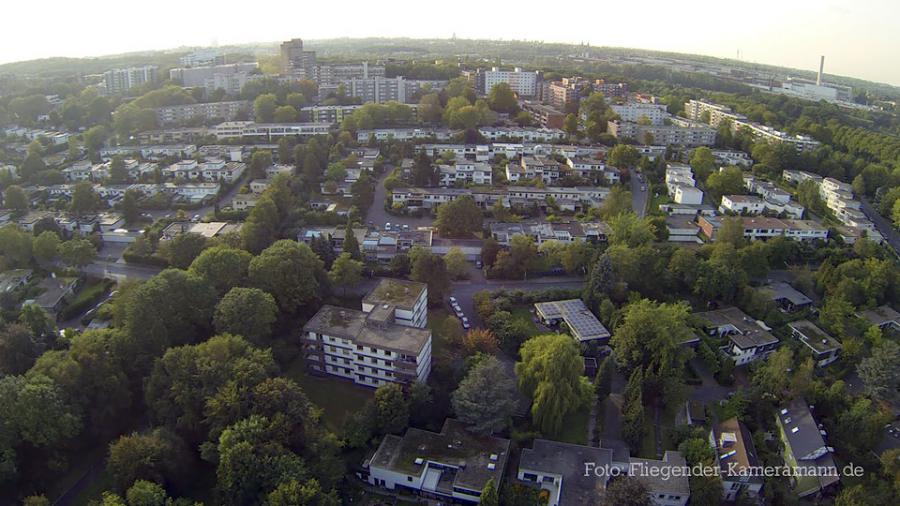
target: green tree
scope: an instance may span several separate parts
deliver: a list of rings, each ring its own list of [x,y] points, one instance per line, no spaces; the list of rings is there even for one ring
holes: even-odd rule
[[[644,378],[643,369],[638,367],[633,370],[626,387],[624,404],[622,409],[623,413],[622,422],[622,437],[629,446],[633,448],[637,448],[641,447],[641,442],[644,436],[644,415],[643,398]]]
[[[111,182],[118,183],[123,183],[128,181],[129,177],[124,158],[120,155],[116,155],[109,161],[109,178]]]
[[[900,347],[895,341],[886,340],[874,350],[871,356],[863,359],[857,367],[857,373],[865,385],[867,394],[880,399],[891,399],[896,397],[897,389],[900,384]]]
[[[563,125],[563,130],[571,137],[576,137],[578,134],[578,117],[574,114],[570,113],[565,117]]]
[[[465,195],[439,206],[436,219],[434,224],[443,237],[468,237],[472,234],[481,231],[483,219],[482,213],[471,196]]]
[[[125,193],[122,200],[121,206],[122,214],[127,224],[135,224],[140,218],[140,208],[138,202],[140,194],[137,190],[128,189]]]
[[[633,213],[625,213],[612,218],[609,223],[611,231],[609,239],[610,244],[615,245],[625,245],[632,248],[638,247],[652,242],[656,238],[655,230],[649,219],[645,218],[640,218]]]
[[[93,189],[93,185],[89,182],[82,182],[75,185],[72,194],[72,199],[69,207],[70,211],[77,216],[81,216],[89,213],[97,209],[99,205],[99,197]]]
[[[194,437],[204,434],[202,430],[209,419],[204,412],[211,409],[211,400],[224,388],[232,389],[229,394],[240,393],[242,389],[251,388],[277,373],[277,367],[269,349],[257,349],[240,336],[224,334],[215,336],[200,344],[170,348],[155,364],[146,384],[145,392],[146,402],[156,420],[187,435]]]
[[[691,154],[689,163],[695,174],[695,177],[700,181],[707,181],[707,178],[716,170],[717,165],[711,149],[705,146],[702,146],[695,149]]]
[[[269,494],[266,502],[267,506],[295,506],[299,505],[310,506],[340,506],[340,500],[335,490],[327,493],[323,490],[317,479],[311,479],[305,482],[301,482],[295,479],[279,483],[278,487]]]
[[[480,496],[480,506],[500,506],[500,501],[499,492],[496,487],[494,480],[491,478],[485,483]]]
[[[29,208],[29,204],[27,196],[21,187],[16,185],[7,186],[3,196],[3,203],[6,208],[14,210],[19,214],[26,212]]]
[[[269,343],[273,325],[276,321],[278,308],[273,297],[267,293],[255,288],[248,288],[236,287],[227,292],[217,305],[213,319],[214,327],[218,333],[240,335],[255,345],[265,348]]]
[[[329,273],[329,278],[332,285],[341,286],[346,294],[346,288],[357,285],[362,279],[363,265],[362,261],[354,260],[350,253],[344,252],[335,260]]]
[[[409,419],[409,404],[405,397],[402,389],[397,383],[388,383],[377,388],[375,394],[374,400],[375,412],[375,423],[381,433],[386,434],[398,434],[402,432],[407,428]]]
[[[33,240],[31,235],[23,231],[19,230],[15,224],[9,224],[0,228],[0,256],[5,262],[6,268],[23,268],[28,266],[32,257],[32,246]]]
[[[632,477],[625,477],[612,480],[607,487],[602,504],[604,506],[650,506],[654,504],[647,488],[638,478]]]
[[[517,407],[516,382],[498,359],[492,356],[486,356],[471,368],[452,395],[451,402],[457,418],[468,424],[467,429],[477,434],[487,435],[505,430],[510,424],[511,418]]]
[[[491,88],[488,97],[488,102],[492,110],[499,112],[513,114],[519,110],[517,98],[508,83],[498,83]]]
[[[426,251],[417,255],[413,256],[412,261],[411,279],[428,285],[428,296],[429,304],[433,305],[440,304],[449,290],[450,286],[450,278],[444,260],[439,256],[428,251]]]
[[[360,249],[359,242],[353,230],[352,226],[348,224],[345,230],[344,240],[343,242],[342,251],[349,254],[353,260],[362,260],[362,255]]]
[[[191,458],[188,448],[179,436],[164,428],[157,428],[145,433],[134,433],[122,436],[110,444],[107,462],[107,470],[120,490],[125,490],[137,480],[148,480],[159,484],[170,485],[184,482],[183,477]]]
[[[32,365],[43,350],[43,340],[35,339],[29,327],[16,323],[9,323],[0,327],[0,375],[16,375],[25,373]]]
[[[253,257],[248,251],[222,246],[216,246],[203,250],[191,263],[189,271],[205,279],[220,295],[233,288],[243,285],[246,281],[250,262]]]
[[[251,261],[249,268],[249,280],[252,285],[273,295],[281,311],[293,314],[302,307],[315,303],[323,298],[327,289],[327,278],[322,261],[312,251],[308,245],[287,240],[282,240],[276,242]]]
[[[77,412],[66,400],[60,389],[51,379],[39,374],[30,374],[26,377],[20,376],[5,376],[0,379],[0,418],[3,422],[4,433],[9,431],[13,441],[25,442],[37,447],[51,449],[56,448],[80,432],[82,425],[82,421]]]
[[[706,188],[711,200],[715,203],[719,202],[722,196],[727,195],[738,195],[745,194],[746,190],[743,183],[743,172],[739,167],[731,166],[722,170],[711,173],[706,180]]]
[[[614,371],[613,369],[614,365],[613,360],[607,357],[607,358],[602,359],[595,376],[594,385],[596,394],[599,400],[602,400],[609,396],[611,392],[613,375]]]
[[[466,278],[468,274],[468,263],[465,255],[459,247],[453,246],[444,257],[444,261],[446,265],[447,272],[452,279],[457,280]]]
[[[90,264],[96,258],[97,254],[96,249],[91,241],[84,239],[73,239],[59,244],[58,253],[62,260],[68,265],[77,269],[80,269]]]
[[[276,123],[289,123],[297,121],[299,114],[296,108],[290,105],[283,105],[275,109],[273,114],[273,118]]]
[[[277,98],[275,94],[267,93],[257,96],[253,104],[255,117],[257,122],[266,123],[270,123],[274,121],[274,117],[277,106]]]
[[[578,345],[569,336],[561,334],[549,334],[534,337],[525,342],[520,351],[521,361],[517,362],[515,369],[520,389],[533,400],[531,411],[533,423],[543,433],[549,435],[558,434],[562,428],[564,417],[581,409],[588,404],[593,396],[593,389],[589,381],[582,375],[583,365]]]
[[[637,165],[640,160],[640,155],[636,148],[632,146],[623,144],[620,144],[613,147],[609,152],[607,156],[607,160],[608,164],[614,167],[628,169],[632,169],[637,166]]]
[[[33,252],[35,259],[41,262],[48,262],[56,257],[59,245],[60,245],[61,241],[57,233],[53,231],[46,230],[34,238],[32,245]]]
[[[608,220],[620,215],[633,212],[632,194],[621,186],[613,186],[609,194],[602,204],[599,210],[599,214],[603,219]]]
[[[274,201],[267,195],[263,195],[257,202],[256,206],[254,206],[241,230],[241,234],[242,244],[244,248],[252,253],[259,253],[270,245],[275,240],[280,225],[278,215],[278,211]]]
[[[187,269],[208,245],[207,239],[203,235],[192,233],[185,233],[178,235],[169,241],[165,243],[165,253],[170,265],[180,269]]]
[[[797,199],[800,204],[813,213],[820,216],[824,216],[827,211],[826,206],[821,196],[818,183],[812,180],[799,183],[797,190]]]
[[[716,242],[723,243],[732,244],[735,248],[739,248],[745,244],[743,220],[739,217],[727,217],[722,220],[722,225],[716,233],[715,238]]]

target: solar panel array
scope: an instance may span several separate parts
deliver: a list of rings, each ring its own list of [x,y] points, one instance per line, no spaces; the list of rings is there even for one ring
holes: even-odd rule
[[[610,337],[610,333],[605,327],[587,307],[581,299],[572,299],[568,300],[549,302],[540,304],[545,315],[549,318],[558,317],[553,313],[558,313],[572,331],[579,339],[583,341],[595,339],[601,339]],[[551,308],[556,310],[547,311]]]

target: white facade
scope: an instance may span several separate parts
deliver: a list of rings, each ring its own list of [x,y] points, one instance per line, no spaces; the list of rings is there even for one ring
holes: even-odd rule
[[[611,110],[617,114],[622,121],[632,122],[636,123],[644,119],[648,121],[653,125],[662,125],[665,119],[671,116],[667,113],[665,104],[659,104],[639,102],[631,102],[624,104],[613,104],[609,106]]]
[[[440,179],[440,186],[445,187],[450,187],[455,186],[458,182],[463,184],[468,183],[478,185],[490,185],[492,182],[492,168],[489,164],[478,162],[470,162],[463,160],[457,160],[454,165],[439,165]]]
[[[673,200],[679,204],[684,204],[697,205],[702,203],[703,197],[703,192],[696,187],[680,184],[675,186],[675,190]]]
[[[507,83],[515,94],[524,97],[533,97],[537,95],[538,74],[535,72],[527,72],[518,67],[512,71],[499,70],[496,66],[489,71],[484,71],[484,93],[488,95],[494,86],[501,83]]]

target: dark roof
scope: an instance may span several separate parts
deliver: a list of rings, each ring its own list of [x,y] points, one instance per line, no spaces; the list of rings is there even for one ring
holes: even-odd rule
[[[697,316],[708,322],[708,326],[717,328],[725,326],[730,326],[737,330],[737,333],[731,333],[728,338],[737,346],[742,349],[748,349],[779,342],[778,338],[763,328],[753,319],[736,307],[728,307],[720,309],[698,313]]]
[[[519,465],[519,470],[531,470],[562,476],[560,498],[560,505],[600,505],[604,496],[608,476],[599,477],[590,472],[585,477],[585,462],[596,463],[598,469],[613,465],[613,450],[605,448],[597,448],[536,438],[531,449],[526,448],[522,450]]]
[[[798,398],[793,400],[786,406],[781,408],[778,413],[778,419],[783,429],[788,444],[794,456],[798,461],[824,447],[825,441],[809,408],[804,399]]]
[[[805,305],[813,303],[811,299],[799,291],[794,288],[789,284],[784,282],[773,282],[759,289],[765,293],[774,301],[785,299],[796,305]]]

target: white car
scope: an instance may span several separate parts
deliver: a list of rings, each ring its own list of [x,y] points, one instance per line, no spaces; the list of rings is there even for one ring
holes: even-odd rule
[[[386,231],[390,231],[392,226],[393,225],[389,222],[388,221],[385,225],[385,229]]]
[[[457,303],[457,299],[453,296],[449,297],[450,304],[455,304]]]

